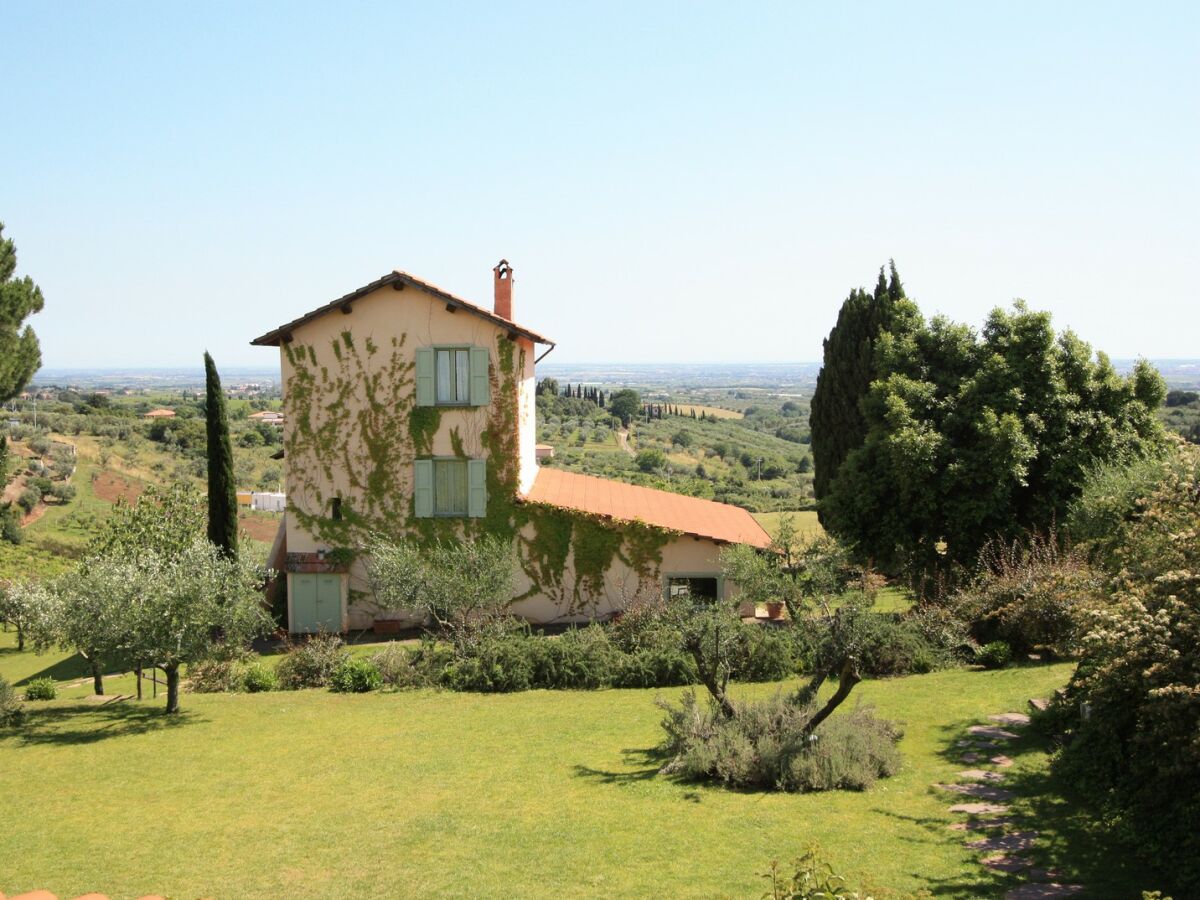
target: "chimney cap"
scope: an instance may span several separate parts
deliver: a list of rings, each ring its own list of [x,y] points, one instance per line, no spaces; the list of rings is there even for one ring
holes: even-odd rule
[[[511,278],[512,272],[512,267],[506,259],[501,259],[498,264],[494,268],[494,272],[498,278]]]

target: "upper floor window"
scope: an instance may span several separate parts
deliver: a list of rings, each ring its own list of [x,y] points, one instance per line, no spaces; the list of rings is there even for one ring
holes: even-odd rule
[[[470,354],[467,348],[435,349],[435,384],[437,405],[467,405],[470,400]]]
[[[444,346],[417,348],[415,354],[415,371],[416,405],[421,406],[486,406],[490,401],[489,352],[486,347]]]

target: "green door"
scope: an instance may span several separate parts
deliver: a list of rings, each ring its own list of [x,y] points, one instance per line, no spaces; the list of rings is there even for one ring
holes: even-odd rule
[[[341,576],[336,574],[318,574],[296,573],[292,575],[292,618],[290,630],[294,633],[314,633],[322,630],[335,633],[341,631]]]

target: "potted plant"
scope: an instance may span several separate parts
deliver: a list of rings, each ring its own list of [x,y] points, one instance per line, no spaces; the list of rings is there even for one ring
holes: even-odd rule
[[[781,601],[771,601],[766,603],[766,607],[768,619],[773,620],[782,620],[785,604]]]

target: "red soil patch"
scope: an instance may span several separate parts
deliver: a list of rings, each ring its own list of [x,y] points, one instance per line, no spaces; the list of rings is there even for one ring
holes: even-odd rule
[[[92,483],[93,491],[98,498],[107,502],[115,504],[119,498],[124,498],[128,502],[134,502],[145,489],[141,483],[128,480],[111,472],[105,471],[99,471],[95,476]]]
[[[246,532],[252,540],[268,543],[272,543],[278,531],[280,518],[266,518],[258,516],[249,516],[241,515],[239,519],[239,529]]]

